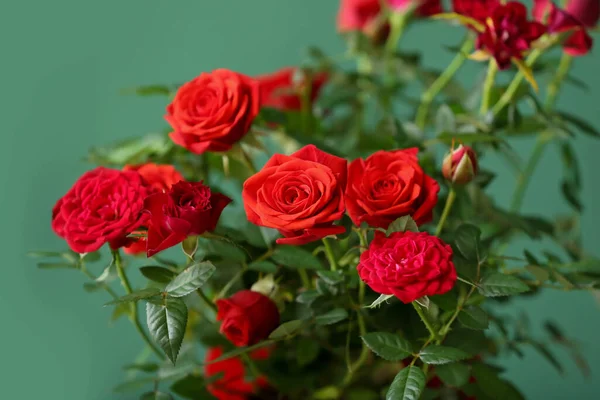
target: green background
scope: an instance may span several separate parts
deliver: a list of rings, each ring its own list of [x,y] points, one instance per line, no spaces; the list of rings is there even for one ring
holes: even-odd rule
[[[161,98],[139,98],[119,95],[119,89],[140,84],[182,82],[211,69],[223,67],[254,75],[303,61],[305,45],[315,44],[335,55],[343,51],[343,42],[335,35],[336,0],[221,0],[217,1],[197,0],[107,0],[99,2],[72,0],[10,2],[3,5],[0,14],[0,37],[2,42],[0,111],[2,130],[1,159],[2,267],[0,297],[1,397],[7,399],[48,399],[75,400],[116,399],[109,389],[125,377],[120,367],[134,358],[141,349],[140,341],[126,319],[109,325],[110,310],[102,307],[106,294],[86,294],[82,288],[84,277],[73,271],[39,271],[25,253],[31,249],[63,249],[63,244],[50,230],[50,208],[88,166],[81,161],[89,147],[162,129],[165,101]],[[590,379],[583,379],[570,360],[566,360],[567,371],[564,379],[536,353],[527,352],[523,361],[511,356],[502,360],[509,369],[507,374],[531,399],[596,398],[600,392],[600,349],[597,332],[600,328],[600,310],[592,294],[560,292],[514,303],[505,312],[516,316],[524,310],[531,316],[533,325],[548,318],[558,322],[580,341],[594,372]],[[584,176],[585,218],[583,222],[586,249],[599,257],[596,247],[600,212],[594,200],[598,198],[597,174],[600,169],[600,143],[581,137],[576,140]],[[523,210],[551,215],[568,210],[558,191],[561,170],[554,150],[546,154],[530,188]],[[576,61],[575,75],[589,84],[589,93],[570,88],[564,91],[559,104],[600,126],[600,84],[597,73],[600,57],[596,54]],[[445,65],[452,56],[440,46],[457,44],[463,30],[432,21],[408,32],[403,44],[412,49],[426,49],[425,62],[431,66]],[[498,201],[507,204],[515,179],[502,164],[490,158],[485,164],[502,170],[503,176],[492,186]],[[525,156],[533,143],[525,140],[515,144]],[[474,62],[467,71],[480,71]]]

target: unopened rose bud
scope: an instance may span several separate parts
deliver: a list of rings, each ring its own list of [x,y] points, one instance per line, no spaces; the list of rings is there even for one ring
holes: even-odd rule
[[[463,185],[469,182],[476,176],[478,169],[477,157],[473,149],[468,146],[461,145],[457,148],[452,150],[444,159],[442,167],[442,173],[446,179],[455,184]]]

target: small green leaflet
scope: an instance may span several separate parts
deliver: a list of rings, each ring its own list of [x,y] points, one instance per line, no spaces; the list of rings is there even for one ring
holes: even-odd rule
[[[292,320],[282,324],[278,327],[269,335],[269,339],[273,339],[275,340],[289,337],[293,335],[299,331],[302,327],[305,321],[301,320]]]
[[[445,364],[465,359],[469,357],[469,354],[459,349],[445,346],[433,345],[428,346],[419,353],[419,356],[424,363],[431,364]]]
[[[529,291],[529,287],[525,283],[515,276],[502,274],[503,273],[494,273],[487,276],[480,282],[478,289],[479,293],[487,297],[493,297],[513,295]]]
[[[372,332],[362,336],[362,339],[367,346],[376,354],[383,359],[390,361],[400,361],[409,356],[413,351],[411,343],[407,340],[395,334],[384,332]]]
[[[418,227],[414,220],[408,215],[399,218],[392,222],[388,227],[386,234],[388,237],[391,233],[398,232],[403,232],[408,231],[415,232],[419,232]]]
[[[415,366],[408,366],[399,372],[394,379],[386,395],[386,400],[417,400],[419,399],[425,385],[426,379],[425,375],[421,369]]]
[[[176,277],[166,286],[165,291],[170,295],[174,297],[182,297],[202,287],[215,271],[214,265],[210,262],[206,261],[195,264],[187,268]]]
[[[165,284],[170,282],[176,275],[175,273],[168,269],[163,267],[157,266],[145,266],[140,268],[140,273],[148,279],[156,282]]]
[[[446,384],[450,386],[456,387],[460,387],[468,383],[470,376],[470,366],[457,362],[437,366],[435,369],[436,373],[441,380]]]
[[[371,305],[367,306],[364,307],[368,308],[374,308],[381,305],[381,304],[394,297],[393,295],[385,295],[381,294]]]
[[[104,304],[104,306],[112,305],[116,304],[132,302],[136,302],[140,300],[144,300],[156,296],[161,293],[159,289],[150,287],[152,288],[147,288],[136,291]]]

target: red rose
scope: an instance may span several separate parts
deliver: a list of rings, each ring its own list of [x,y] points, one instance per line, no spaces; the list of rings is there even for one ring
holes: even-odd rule
[[[587,54],[591,49],[593,44],[593,40],[586,30],[586,27],[594,27],[598,19],[599,8],[600,0],[586,1],[570,1],[565,9],[561,9],[549,0],[534,0],[533,15],[539,21],[546,21],[548,26],[548,31],[552,33],[573,32],[565,40],[562,44],[564,52],[573,56],[579,56]],[[580,8],[583,3],[588,3],[589,9],[584,10]]]
[[[290,156],[275,154],[265,165],[262,170],[245,181],[242,193],[245,211],[250,222],[257,225],[278,229],[285,238],[278,239],[277,243],[283,244],[300,245],[329,236],[346,232],[342,226],[334,226],[333,222],[340,219],[344,213],[344,191],[346,183],[347,161],[319,150],[313,145],[308,145]]]
[[[500,4],[500,0],[453,0],[452,4],[454,12],[474,19],[480,22],[485,23],[486,18],[491,15],[492,11]]]
[[[205,376],[211,383],[207,385],[208,391],[219,400],[245,400],[252,395],[257,393],[260,389],[268,386],[267,380],[262,376],[254,380],[248,380],[244,365],[239,357],[235,357],[216,362],[212,362],[223,355],[223,349],[219,347],[209,348],[206,354],[205,363]],[[260,348],[250,353],[250,357],[254,360],[266,360],[270,355],[270,350],[267,348]],[[222,376],[213,381],[209,378],[222,373]]]
[[[171,139],[177,144],[184,147],[194,153],[199,154],[209,151],[227,151],[247,133],[260,108],[260,99],[258,83],[253,79],[244,75],[223,69],[219,69],[209,73],[204,73],[179,88],[172,102],[167,108],[167,114],[165,118],[174,130],[170,135]]]
[[[147,242],[147,256],[150,257],[155,254],[179,243],[189,236],[194,235],[200,235],[205,232],[214,230],[222,211],[232,201],[228,197],[219,193],[212,193],[210,189],[201,182],[193,182],[180,181],[171,187],[167,193],[156,193],[148,196],[144,202],[144,211],[150,214]]]
[[[230,340],[237,347],[253,345],[267,338],[272,331],[279,326],[279,312],[277,307],[273,301],[268,297],[260,293],[249,290],[243,290],[226,299],[220,299],[215,302],[218,308],[217,321],[222,321],[220,332]]]
[[[148,191],[142,180],[141,176],[135,171],[121,171],[99,167],[82,175],[73,186],[54,206],[52,216],[52,227],[56,234],[65,239],[72,250],[79,253],[86,253],[96,251],[106,243],[110,243],[113,248],[119,247],[126,242],[126,236],[140,225],[143,203]]]
[[[280,70],[274,73],[258,76],[256,78],[260,85],[261,101],[262,106],[285,110],[300,110],[302,106],[301,101],[302,93],[306,86],[303,75],[300,76],[300,80],[296,80],[297,68],[289,67]],[[310,92],[310,96],[311,104],[317,97],[321,88],[327,81],[327,74],[323,73],[319,73],[312,77]]]
[[[532,22],[527,19],[527,9],[523,4],[512,1],[505,4],[501,4],[495,8],[485,22],[485,31],[478,35],[476,43],[476,49],[484,51],[495,59],[499,69],[505,69],[510,66],[512,57],[521,60],[525,52],[531,49],[531,43],[544,34],[546,30],[545,26],[538,22]]]
[[[424,296],[431,296],[448,292],[454,285],[457,278],[456,272],[452,259],[452,248],[438,238],[425,232],[416,233],[411,231],[393,233],[387,238],[384,233],[377,231],[374,239],[370,244],[368,250],[362,253],[357,269],[360,277],[373,291],[386,295],[394,295],[404,303],[409,303]]]
[[[389,224],[398,218],[410,214],[418,225],[431,221],[433,209],[437,203],[438,183],[424,172],[418,163],[417,154],[418,148],[411,148],[402,150],[388,151],[379,151],[369,156],[366,160],[358,159],[351,162],[348,169],[348,183],[346,191],[346,204],[348,213],[355,225],[359,226],[363,222],[374,227],[387,228]]]

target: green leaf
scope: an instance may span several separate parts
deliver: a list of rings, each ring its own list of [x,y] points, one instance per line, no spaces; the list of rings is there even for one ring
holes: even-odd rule
[[[489,348],[489,342],[482,330],[474,330],[463,328],[457,328],[451,330],[444,341],[444,345],[460,349],[468,353],[472,356],[479,354]]]
[[[140,397],[140,400],[174,400],[174,399],[170,394],[162,392],[156,391],[152,392],[148,392],[144,394]]]
[[[277,263],[293,269],[301,269],[322,270],[323,267],[319,260],[310,252],[300,247],[294,246],[289,246],[277,246],[271,258]]]
[[[481,363],[475,363],[472,368],[472,373],[477,381],[477,385],[483,392],[486,395],[493,399],[525,400],[522,394],[510,383],[500,378],[495,370],[489,366]]]
[[[585,134],[596,138],[600,138],[600,133],[593,125],[582,119],[574,115],[564,112],[559,112],[555,113],[562,118],[562,119],[578,128],[581,132]]]
[[[128,315],[131,309],[129,303],[121,303],[116,305],[111,315],[111,321],[113,322],[119,319],[120,317]]]
[[[564,374],[564,369],[554,354],[550,350],[547,346],[542,343],[531,341],[530,343],[549,363],[553,365],[556,370],[561,374]]]
[[[170,297],[165,297],[161,303],[148,302],[146,306],[147,318],[147,323],[150,334],[154,340],[158,343],[172,363],[175,364],[184,336],[187,323],[187,308],[184,302],[180,298]]]
[[[298,342],[296,349],[297,360],[298,366],[303,367],[311,363],[318,357],[320,350],[320,346],[318,342],[310,338],[305,337],[301,337]]]
[[[486,276],[480,283],[478,287],[479,293],[487,297],[507,296],[521,293],[529,291],[529,287],[517,277],[500,273],[494,273]]]
[[[464,326],[471,329],[480,330],[484,330],[488,328],[489,324],[489,320],[488,316],[483,309],[477,306],[469,306],[460,311],[458,318],[459,322]]]
[[[189,374],[172,384],[170,390],[175,394],[187,399],[201,400],[202,399],[212,399],[206,389],[206,383],[202,376],[193,374]],[[218,375],[222,378],[224,374],[222,373],[211,376],[211,380]]]
[[[345,309],[341,308],[336,308],[331,310],[324,314],[320,315],[315,318],[317,325],[331,325],[346,319],[348,318],[348,313]]]
[[[301,329],[305,322],[304,320],[292,320],[284,323],[280,325],[269,335],[269,339],[277,340],[287,338],[297,333]]]
[[[193,265],[187,268],[176,277],[166,286],[165,291],[174,297],[182,297],[194,291],[203,286],[212,275],[216,269],[211,262],[205,261]]]
[[[362,336],[362,339],[371,350],[380,357],[389,361],[400,361],[412,354],[413,350],[411,343],[407,340],[395,334],[384,332],[372,332]]]
[[[438,364],[445,364],[465,359],[469,357],[469,354],[459,349],[445,346],[433,345],[429,345],[419,353],[419,356],[424,363],[437,365]]]
[[[335,285],[342,282],[344,279],[343,274],[342,276],[342,271],[318,271],[317,274],[323,281],[329,285]]]
[[[266,273],[276,273],[277,271],[277,265],[269,261],[257,261],[259,262],[254,262],[250,264],[249,263],[248,269],[251,270]]]
[[[134,93],[140,96],[155,96],[157,95],[166,96],[170,95],[172,91],[176,90],[176,86],[160,85],[154,84],[156,85],[150,85],[140,86],[132,88],[124,89],[122,91],[123,94],[130,94]]]
[[[159,289],[150,287],[152,288],[147,288],[136,291],[104,304],[104,306],[124,303],[135,302],[142,300],[148,299],[157,295],[162,292]]]
[[[38,268],[43,269],[78,269],[78,267],[76,264],[64,263],[57,263],[43,262],[37,264]]]
[[[143,363],[139,364],[130,364],[123,367],[124,370],[129,371],[140,371],[148,373],[152,373],[158,371],[159,367],[159,365],[155,363]]]
[[[167,268],[156,266],[145,266],[140,268],[140,272],[141,272],[143,276],[152,281],[165,284],[170,282],[177,274]]]
[[[386,234],[388,237],[391,233],[398,232],[410,231],[413,232],[420,232],[417,225],[410,215],[408,215],[399,218],[392,222],[388,227]]]
[[[460,252],[467,260],[476,261],[480,261],[481,257],[480,252],[480,242],[481,232],[479,228],[470,224],[461,224],[456,230],[454,238],[456,246]]]
[[[386,395],[386,400],[418,400],[422,392],[425,385],[426,379],[425,375],[419,367],[413,366],[408,366],[399,372],[394,379]]]
[[[311,289],[303,292],[298,295],[296,299],[297,302],[303,304],[310,305],[315,300],[322,295],[319,291]]]
[[[385,295],[381,294],[371,305],[365,307],[368,308],[374,308],[380,306],[381,304],[394,297],[393,295]]]
[[[470,376],[470,368],[466,365],[458,362],[440,365],[435,368],[435,371],[439,378],[447,385],[454,387],[460,387],[468,383]]]

